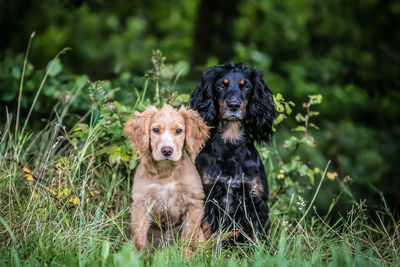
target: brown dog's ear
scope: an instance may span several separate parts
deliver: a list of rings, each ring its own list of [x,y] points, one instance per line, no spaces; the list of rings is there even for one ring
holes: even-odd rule
[[[189,110],[182,106],[179,111],[185,119],[186,130],[186,134],[185,139],[186,148],[192,160],[194,161],[198,153],[202,147],[209,136],[209,128],[204,122],[198,112],[193,110]]]
[[[124,134],[130,139],[132,143],[141,158],[147,151],[149,146],[149,142],[150,124],[151,118],[157,110],[154,106],[148,106],[145,111],[141,113],[135,112],[135,117],[130,119],[125,125]]]

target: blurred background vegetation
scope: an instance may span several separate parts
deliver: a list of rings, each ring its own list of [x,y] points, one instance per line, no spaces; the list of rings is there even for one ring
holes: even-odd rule
[[[323,169],[328,160],[332,160],[330,169],[339,173],[339,182],[326,181],[316,203],[319,208],[327,211],[333,198],[344,192],[334,208],[342,212],[360,199],[366,199],[371,211],[382,204],[380,191],[391,208],[400,208],[400,161],[398,155],[400,144],[400,90],[400,22],[400,1],[365,0],[361,1],[329,0],[324,1],[312,0],[281,1],[275,0],[215,0],[115,1],[97,0],[62,0],[22,1],[0,0],[0,89],[1,125],[5,123],[5,108],[15,114],[24,55],[31,32],[36,32],[31,47],[25,80],[21,114],[27,114],[50,60],[65,47],[72,48],[55,61],[30,121],[32,129],[40,129],[59,101],[67,101],[72,94],[70,88],[87,88],[87,81],[104,80],[103,85],[110,99],[116,100],[125,105],[133,105],[138,97],[134,89],[144,88],[144,74],[152,65],[150,60],[153,50],[160,49],[166,57],[172,73],[180,73],[175,88],[180,93],[191,93],[206,67],[229,61],[240,61],[264,72],[266,82],[275,94],[279,93],[296,104],[295,113],[301,111],[303,102],[308,102],[308,95],[322,94],[324,102],[316,109],[321,113],[312,120],[320,129],[312,131],[318,147],[301,151],[308,162]],[[83,89],[72,104],[65,123],[70,127],[86,114],[90,107],[89,90]],[[291,129],[297,126],[294,118],[289,118],[277,128],[275,140],[279,144],[293,134]]]

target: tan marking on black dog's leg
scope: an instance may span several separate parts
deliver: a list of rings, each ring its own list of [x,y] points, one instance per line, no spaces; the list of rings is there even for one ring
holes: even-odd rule
[[[264,193],[264,189],[263,186],[259,180],[259,178],[253,178],[250,182],[251,187],[251,191],[250,192],[252,196],[256,196],[259,197]]]

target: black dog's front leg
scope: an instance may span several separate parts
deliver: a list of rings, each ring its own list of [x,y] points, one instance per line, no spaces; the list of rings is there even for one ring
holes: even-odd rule
[[[251,205],[253,206],[253,209],[250,215],[252,227],[253,228],[252,230],[259,240],[263,241],[267,240],[267,235],[269,227],[269,215],[268,217],[269,210],[266,201],[260,198],[252,198],[251,201],[252,201]]]

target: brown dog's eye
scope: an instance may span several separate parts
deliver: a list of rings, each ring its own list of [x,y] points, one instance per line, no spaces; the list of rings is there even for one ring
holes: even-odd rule
[[[160,133],[160,129],[158,128],[153,128],[152,131],[157,134]]]
[[[176,131],[176,134],[181,134],[182,133],[182,129],[178,128]]]

